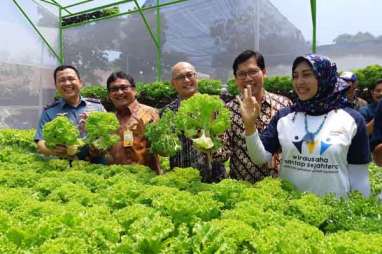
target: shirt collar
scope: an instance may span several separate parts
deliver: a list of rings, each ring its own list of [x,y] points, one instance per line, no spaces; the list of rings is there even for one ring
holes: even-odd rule
[[[264,96],[262,98],[261,103],[263,104],[265,103],[269,105],[270,107],[272,103],[272,101],[271,94],[265,90],[264,91]]]
[[[139,109],[140,105],[138,101],[137,100],[136,98],[133,102],[128,105],[129,110],[131,114],[136,113]]]
[[[78,106],[77,107],[73,107],[73,106],[69,104],[62,98],[59,100],[59,105],[60,105],[62,109],[69,107],[70,108],[78,108],[80,106],[85,106],[87,105],[87,101],[81,96],[80,97],[80,102]]]
[[[177,108],[179,108],[181,100],[179,96],[173,101],[173,103]]]

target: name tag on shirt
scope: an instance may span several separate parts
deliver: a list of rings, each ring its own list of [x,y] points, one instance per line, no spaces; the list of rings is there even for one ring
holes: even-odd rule
[[[133,132],[131,130],[127,129],[123,132],[123,147],[129,147],[133,146],[134,137],[133,136]]]

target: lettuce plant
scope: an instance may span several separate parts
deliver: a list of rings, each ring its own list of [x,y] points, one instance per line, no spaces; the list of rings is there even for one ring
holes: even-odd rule
[[[230,126],[231,113],[224,105],[223,101],[217,96],[213,96],[205,94],[197,94],[184,101],[182,101],[177,114],[177,127],[184,132],[185,136],[193,139],[194,145],[197,149],[204,150],[217,150],[221,145],[219,135],[223,134]]]
[[[120,137],[116,133],[119,127],[119,122],[114,113],[102,112],[93,112],[89,114],[86,123],[86,131],[87,133],[86,142],[91,145],[100,150],[106,150],[119,141],[120,141]]]
[[[79,148],[83,145],[83,141],[78,137],[80,136],[78,128],[64,115],[60,115],[51,121],[45,124],[43,128],[43,133],[44,139],[48,148],[54,148],[58,146],[58,145],[62,145],[67,146],[68,155],[73,155],[77,153]]]
[[[178,136],[179,132],[175,126],[175,117],[176,117],[174,112],[170,110],[166,110],[163,114],[160,120],[156,122],[148,124],[145,130],[145,135],[150,143],[150,148],[152,152],[160,155],[165,157],[174,155],[181,149],[181,145]]]

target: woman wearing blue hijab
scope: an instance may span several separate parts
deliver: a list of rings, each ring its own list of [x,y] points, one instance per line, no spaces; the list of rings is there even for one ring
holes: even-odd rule
[[[247,147],[252,160],[257,164],[263,164],[272,159],[272,154],[280,150],[282,151],[282,158],[280,170],[280,178],[289,180],[301,191],[307,191],[322,195],[332,192],[338,196],[345,196],[350,191],[356,190],[368,196],[370,192],[370,187],[368,177],[368,164],[370,160],[369,146],[365,123],[361,115],[356,111],[349,107],[346,97],[346,92],[349,87],[347,83],[338,77],[336,64],[327,57],[311,54],[310,55],[297,57],[293,62],[292,73],[294,90],[298,97],[296,102],[290,107],[280,110],[267,127],[260,135],[256,130],[256,119],[258,115],[260,105],[251,94],[250,87],[244,90],[241,103],[241,113],[245,127]]]

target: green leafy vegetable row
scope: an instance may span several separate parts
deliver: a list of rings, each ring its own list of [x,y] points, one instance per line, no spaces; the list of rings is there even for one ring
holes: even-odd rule
[[[382,253],[382,205],[374,196],[365,200],[359,193],[352,193],[348,199],[337,199],[332,196],[318,197],[312,194],[297,192],[290,183],[268,177],[254,185],[244,182],[228,179],[216,184],[202,184],[197,170],[191,168],[177,169],[164,175],[157,176],[147,167],[136,165],[114,165],[110,166],[91,164],[84,161],[74,161],[71,167],[66,160],[48,159],[35,153],[33,147],[33,131],[0,130],[0,253],[350,253]],[[370,170],[375,183],[381,183],[380,168],[371,165]],[[14,136],[12,143],[3,137]],[[373,186],[373,190],[378,190],[379,186]]]

